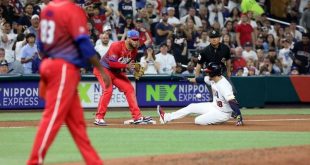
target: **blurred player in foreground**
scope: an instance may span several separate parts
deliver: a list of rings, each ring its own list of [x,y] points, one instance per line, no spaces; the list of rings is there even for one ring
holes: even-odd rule
[[[42,62],[40,68],[40,74],[41,78],[39,86],[40,96],[45,99],[45,107],[41,121],[39,125],[30,157],[27,163],[29,165],[35,165],[42,164],[48,149],[52,143],[63,123],[66,123],[73,138],[87,165],[102,165],[103,163],[99,156],[94,149],[91,144],[86,131],[86,125],[84,119],[83,112],[78,94],[77,88],[80,78],[80,72],[79,67],[85,66],[85,61],[89,60],[97,69],[101,76],[107,88],[110,88],[110,79],[104,72],[96,56],[96,53],[91,43],[88,35],[86,15],[84,11],[70,0],[53,0],[43,10],[40,17],[39,46],[40,51],[45,57]]]
[[[242,115],[240,111],[238,103],[234,96],[231,84],[227,80],[223,75],[222,77],[222,71],[221,64],[212,62],[208,64],[206,71],[209,75],[204,77],[194,78],[189,78],[188,80],[193,83],[206,81],[204,82],[211,86],[213,95],[213,102],[196,103],[192,103],[185,107],[175,112],[170,113],[166,113],[162,110],[160,106],[157,107],[157,112],[159,115],[161,124],[164,124],[173,120],[182,118],[188,115],[193,113],[201,115],[195,118],[195,124],[202,125],[219,124],[227,121],[230,119],[232,112],[235,112],[237,121],[236,125],[239,126],[243,125]]]
[[[112,43],[109,49],[106,54],[101,58],[100,62],[103,67],[105,72],[111,77],[112,84],[116,86],[120,91],[124,92],[125,95],[128,102],[132,117],[132,122],[126,124],[152,124],[153,122],[152,117],[143,117],[137,103],[137,101],[134,88],[126,75],[125,70],[133,70],[135,66],[134,62],[136,58],[137,53],[137,49],[139,46],[139,32],[135,30],[129,30],[127,33],[127,40],[119,41]],[[113,87],[104,88],[105,84],[102,80],[102,78],[97,69],[94,69],[94,74],[97,78],[103,90],[103,93],[100,98],[96,115],[94,123],[96,125],[103,126],[107,125],[104,120],[107,110],[108,105],[112,96]]]

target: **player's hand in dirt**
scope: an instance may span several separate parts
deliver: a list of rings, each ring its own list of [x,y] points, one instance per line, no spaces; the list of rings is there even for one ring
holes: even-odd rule
[[[239,115],[235,118],[237,119],[236,126],[240,126],[244,125],[243,120],[241,115]]]

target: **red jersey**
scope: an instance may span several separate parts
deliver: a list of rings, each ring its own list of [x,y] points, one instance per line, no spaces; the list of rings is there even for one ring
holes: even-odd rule
[[[103,25],[104,25],[106,21],[106,17],[104,14],[102,15],[93,16],[92,19],[93,20],[95,29],[100,33],[104,32],[103,31]]]
[[[43,9],[40,15],[41,20],[40,21],[39,40],[43,45],[43,54],[47,55],[48,57],[61,58],[65,60],[78,66],[81,66],[85,59],[81,58],[79,51],[77,47],[74,42],[78,37],[88,35],[86,14],[80,7],[70,1],[66,0],[53,0]],[[70,10],[73,14],[63,15]]]
[[[235,58],[232,62],[233,69],[233,73],[234,73],[240,68],[246,67],[246,60],[242,57],[238,58]]]
[[[244,46],[245,43],[248,42],[252,43],[252,38],[251,33],[254,31],[251,25],[247,23],[246,24],[240,23],[242,24],[237,25],[235,30],[236,30],[237,33],[240,33],[240,42],[241,46]]]
[[[121,69],[126,68],[128,63],[133,60],[135,60],[137,53],[137,49],[130,50],[126,47],[125,42],[126,41],[116,41],[118,42],[113,42],[110,47],[106,54],[107,55],[104,55],[100,61],[100,62],[105,68],[112,69]]]

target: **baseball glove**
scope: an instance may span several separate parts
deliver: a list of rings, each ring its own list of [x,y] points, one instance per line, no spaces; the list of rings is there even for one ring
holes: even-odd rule
[[[140,80],[139,79],[144,73],[144,67],[142,67],[139,63],[135,63],[134,68],[134,76],[136,80]]]

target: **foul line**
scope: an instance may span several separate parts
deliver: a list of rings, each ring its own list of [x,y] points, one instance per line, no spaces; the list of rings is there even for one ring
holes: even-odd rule
[[[290,121],[310,121],[310,118],[301,118],[299,119],[262,119],[248,120],[244,120],[244,122],[273,122]],[[19,126],[21,127],[16,126],[12,126],[4,127],[6,126],[1,126],[0,128],[22,128],[35,127],[37,126]],[[193,122],[181,122],[173,121],[168,123],[170,124],[168,125],[173,124],[193,124]],[[107,126],[120,126],[125,124],[107,124]],[[226,122],[236,122],[231,120],[229,121]],[[161,125],[160,122],[157,122],[157,124]],[[62,127],[65,126],[66,128],[66,125],[62,125]],[[152,124],[147,124],[150,125],[154,125]],[[106,127],[104,126],[99,126],[102,127]]]

